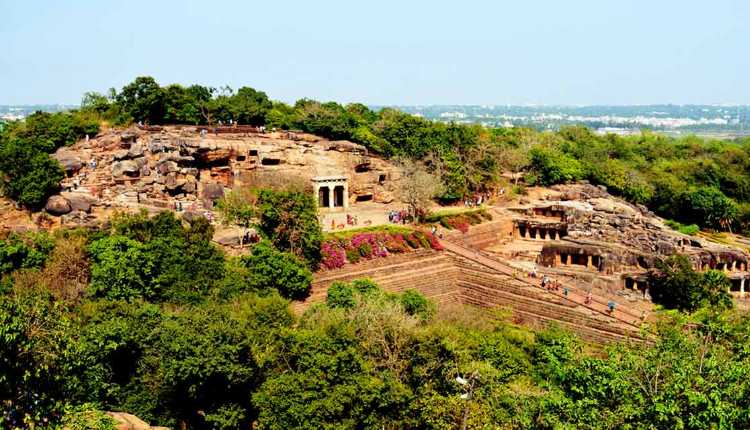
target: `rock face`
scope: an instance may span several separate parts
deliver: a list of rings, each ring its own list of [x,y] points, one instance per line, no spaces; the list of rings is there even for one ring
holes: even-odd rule
[[[104,218],[104,213],[116,209],[128,210],[145,206],[150,210],[175,209],[180,203],[180,213],[189,210],[202,214],[228,191],[237,187],[287,184],[312,189],[313,178],[345,176],[348,187],[348,203],[354,211],[358,205],[398,205],[401,176],[397,167],[386,160],[368,153],[362,145],[347,141],[332,141],[316,136],[302,133],[282,132],[265,133],[244,131],[235,133],[230,131],[201,133],[194,127],[133,127],[125,131],[110,130],[94,138],[61,149],[55,155],[69,174],[62,184],[63,193],[73,213],[81,212]],[[60,214],[68,210],[65,203],[53,201],[50,210]],[[90,223],[81,216],[70,219]],[[79,191],[88,197],[78,196]]]
[[[54,195],[49,198],[45,206],[45,210],[50,214],[58,216],[63,215],[68,213],[72,211],[71,205],[69,201],[63,197],[59,195]]]

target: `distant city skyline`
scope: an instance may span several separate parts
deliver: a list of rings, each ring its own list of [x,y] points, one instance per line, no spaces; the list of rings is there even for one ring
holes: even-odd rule
[[[663,104],[690,105],[750,105],[750,56],[746,44],[750,37],[750,2],[735,0],[700,1],[684,0],[602,2],[593,0],[506,2],[473,1],[457,2],[430,1],[400,2],[385,0],[368,6],[342,1],[297,2],[289,1],[268,2],[130,1],[97,2],[92,0],[19,2],[0,0],[2,54],[0,58],[0,104],[79,104],[84,92],[120,88],[140,75],[152,75],[162,84],[172,83],[238,87],[247,85],[266,92],[273,99],[290,102],[303,97],[347,103],[356,101],[371,105],[424,106],[436,105],[537,106],[616,106]]]

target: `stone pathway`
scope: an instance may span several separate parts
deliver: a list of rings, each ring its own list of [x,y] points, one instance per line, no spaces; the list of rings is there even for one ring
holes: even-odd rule
[[[592,298],[592,303],[585,304],[586,294],[575,288],[567,287],[569,291],[567,297],[562,290],[558,291],[543,290],[537,282],[536,278],[533,282],[526,278],[527,273],[522,273],[506,264],[488,257],[483,254],[480,250],[467,247],[448,240],[442,240],[441,243],[446,250],[453,253],[490,268],[496,271],[512,277],[519,281],[554,295],[558,296],[577,304],[602,314],[606,315],[631,326],[639,328],[643,321],[638,313],[618,302],[614,312],[609,312],[607,303],[595,297]],[[562,284],[563,289],[567,286]]]

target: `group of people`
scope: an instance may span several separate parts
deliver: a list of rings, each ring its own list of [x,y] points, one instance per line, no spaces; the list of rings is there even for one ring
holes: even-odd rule
[[[546,290],[550,292],[558,292],[562,288],[564,297],[568,297],[570,290],[568,287],[562,287],[562,285],[559,281],[551,279],[548,275],[543,275],[541,282],[541,287]],[[584,305],[590,305],[593,301],[592,291],[588,291],[586,296],[584,300]],[[614,311],[616,304],[612,301],[608,302],[608,306],[610,313]],[[535,278],[537,277],[536,270],[537,269],[533,269],[529,274],[530,277]]]
[[[548,291],[559,291],[561,287],[561,283],[559,281],[551,279],[548,275],[544,275],[541,281],[541,287],[547,290]]]
[[[358,225],[358,216],[356,215],[347,214],[346,217],[346,219],[347,225],[356,226]]]
[[[395,211],[397,210],[389,210],[388,216],[389,222],[397,224],[407,224],[408,212],[404,210]]]

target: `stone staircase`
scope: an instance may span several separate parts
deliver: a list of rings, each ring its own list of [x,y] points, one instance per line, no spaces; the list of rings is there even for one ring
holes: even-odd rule
[[[522,272],[495,258],[491,258],[479,249],[472,249],[446,239],[442,243],[446,251],[422,250],[347,265],[340,269],[315,273],[310,295],[305,301],[296,302],[292,305],[295,311],[302,312],[312,303],[325,301],[329,286],[336,281],[348,282],[361,278],[370,278],[387,291],[400,292],[410,288],[415,289],[437,304],[459,303],[487,308],[510,307],[515,322],[526,324],[545,326],[553,323],[577,333],[587,340],[597,343],[605,343],[627,341],[643,341],[641,330],[642,321],[636,312],[619,303],[614,313],[609,311],[606,303],[600,297],[587,304],[581,290],[568,286],[568,295],[543,289],[537,283],[538,279],[528,279]]]
[[[458,275],[458,271],[452,258],[444,252],[423,249],[403,254],[395,255],[384,258],[369,260],[360,263],[348,265],[340,269],[319,272],[315,274],[312,285],[310,294],[303,302],[296,302],[292,305],[296,311],[304,311],[311,303],[326,301],[328,287],[335,281],[346,282],[362,278],[370,278],[386,291],[395,292],[401,292],[407,289],[416,289],[428,298],[438,304],[456,301],[459,291],[455,281]]]
[[[492,271],[480,264],[457,256],[456,261],[460,274],[457,284],[461,291],[459,299],[462,303],[488,308],[509,307],[516,322],[535,325],[545,325],[553,323],[577,333],[583,337],[594,342],[603,343],[633,339],[640,340],[639,330],[631,325],[622,322],[611,316],[605,315],[574,302],[547,292],[538,287],[533,287],[519,280]]]

